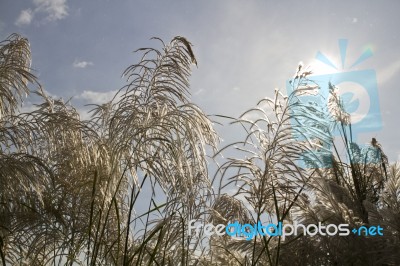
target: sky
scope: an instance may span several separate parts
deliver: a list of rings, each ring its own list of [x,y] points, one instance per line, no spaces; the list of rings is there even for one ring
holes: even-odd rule
[[[126,67],[137,62],[138,58],[132,51],[142,47],[160,47],[158,42],[149,38],[158,36],[167,42],[175,36],[184,36],[194,45],[193,49],[198,63],[198,68],[194,67],[191,82],[192,100],[208,114],[218,114],[236,117],[255,105],[261,99],[272,96],[276,87],[286,93],[286,81],[292,77],[299,63],[310,66],[316,75],[354,71],[372,70],[376,72],[377,92],[371,100],[380,106],[382,129],[361,134],[360,141],[366,141],[374,137],[379,141],[391,162],[400,159],[400,144],[398,140],[400,105],[400,91],[398,87],[400,79],[400,33],[397,29],[400,25],[400,1],[393,0],[379,1],[329,1],[325,0],[281,1],[260,0],[244,1],[235,0],[205,1],[161,0],[113,1],[99,0],[95,1],[61,0],[0,0],[0,39],[4,40],[10,34],[16,32],[28,38],[31,44],[33,67],[42,85],[50,95],[68,100],[72,97],[72,102],[85,112],[84,104],[105,102],[111,98],[117,90],[126,84],[121,75]],[[347,51],[343,68],[338,42],[341,38],[347,40]],[[324,54],[338,69],[331,68],[316,59],[317,52]],[[354,68],[350,67],[366,50],[374,54]],[[230,127],[218,128],[223,139],[227,139],[234,133]],[[30,106],[29,97],[25,106]]]

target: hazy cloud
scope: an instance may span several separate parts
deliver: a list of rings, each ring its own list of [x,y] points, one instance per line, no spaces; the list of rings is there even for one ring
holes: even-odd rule
[[[114,90],[106,92],[97,92],[89,90],[84,90],[83,93],[82,93],[75,98],[80,99],[81,99],[93,104],[102,104],[107,102],[111,100],[117,92],[118,91]]]
[[[59,20],[65,18],[68,14],[68,8],[66,0],[32,0],[35,7],[33,10],[29,8],[21,11],[20,14],[15,22],[15,25],[20,26],[28,25],[32,22],[34,17],[38,14],[42,14],[45,16],[44,19],[46,21],[52,21]]]
[[[66,3],[66,0],[33,0],[33,2],[37,8],[34,10],[37,12],[42,12],[47,14],[46,20],[47,19],[51,21],[54,20],[57,20],[65,18],[68,14],[68,7]]]
[[[383,71],[378,72],[378,80],[380,83],[384,83],[388,81],[397,76],[400,70],[400,60],[393,62],[386,67],[381,70]]]
[[[33,112],[33,111],[37,110],[37,106],[35,106],[32,102],[28,101],[26,101],[26,103],[25,101],[20,109],[20,112],[23,113]]]
[[[198,95],[202,94],[204,91],[205,90],[201,88],[199,89],[196,91],[195,91],[193,95],[197,96]]]
[[[31,22],[33,18],[34,14],[32,10],[30,9],[24,9],[26,10],[22,10],[15,23],[15,25],[20,26],[29,25]]]
[[[78,68],[85,68],[89,66],[92,66],[93,64],[93,62],[85,61],[81,61],[75,60],[74,64],[73,62],[73,67]]]

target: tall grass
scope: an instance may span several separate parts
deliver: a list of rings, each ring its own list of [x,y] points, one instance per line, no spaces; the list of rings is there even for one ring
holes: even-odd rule
[[[390,166],[381,146],[374,139],[366,150],[352,142],[351,124],[338,98],[332,97],[337,116],[333,121],[322,120],[323,110],[302,102],[299,95],[316,87],[309,78],[310,72],[298,68],[292,84],[294,92],[286,97],[276,89],[273,99],[264,99],[238,119],[221,116],[243,130],[244,139],[217,150],[219,139],[209,118],[190,100],[189,79],[192,65],[198,64],[189,41],[179,36],[166,43],[159,39],[154,40],[161,48],[139,48],[140,60],[126,69],[124,76],[127,81],[110,102],[94,106],[90,120],[82,120],[79,113],[70,103],[46,95],[30,68],[29,41],[15,34],[0,43],[0,254],[2,265],[291,265],[395,265],[400,263],[399,213],[400,177],[398,165]],[[243,223],[271,222],[334,223],[348,223],[352,225],[382,225],[386,234],[379,238],[329,237],[256,237],[250,241],[223,236],[207,237],[203,234],[188,234],[188,224],[190,220],[219,224],[237,220]],[[37,86],[36,93],[42,100],[32,112],[21,113],[18,107],[24,96],[30,92],[30,84]],[[339,128],[349,162],[337,151],[336,142],[330,132],[332,126]],[[219,164],[217,172],[212,174],[207,164],[220,160],[222,154],[233,154]],[[332,163],[331,167],[320,168],[327,157]],[[316,155],[322,150],[326,156],[322,158]],[[306,165],[298,164],[305,159]]]

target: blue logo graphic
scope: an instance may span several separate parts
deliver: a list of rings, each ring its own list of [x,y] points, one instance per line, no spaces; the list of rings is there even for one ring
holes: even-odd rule
[[[322,53],[318,52],[315,58],[328,66],[334,68],[336,73],[309,76],[301,82],[300,78],[288,81],[286,87],[288,95],[301,88],[315,88],[314,93],[304,93],[296,96],[296,100],[313,106],[323,114],[319,119],[319,126],[324,125],[329,129],[329,133],[332,137],[339,136],[343,133],[337,128],[332,127],[332,121],[340,124],[341,122],[347,125],[351,124],[351,142],[355,144],[358,134],[368,132],[375,132],[381,130],[382,126],[382,122],[379,103],[376,74],[373,69],[361,70],[350,70],[372,56],[372,50],[368,49],[363,52],[359,58],[346,69],[346,54],[348,41],[345,39],[339,39],[339,47],[341,58],[341,70]],[[315,156],[319,157],[318,167],[329,168],[331,165],[331,155],[330,151],[332,143],[326,142],[320,150],[311,153]],[[312,133],[307,133],[295,137],[299,140],[304,140],[306,137],[312,139]],[[337,102],[340,103],[340,109],[332,107],[333,98],[338,99]],[[353,161],[362,160],[354,155]],[[310,154],[304,154],[304,158],[311,158]],[[292,119],[291,123],[300,123]],[[292,114],[298,112],[294,108]],[[368,148],[372,148],[364,146],[363,149]],[[307,120],[302,122],[307,124]]]

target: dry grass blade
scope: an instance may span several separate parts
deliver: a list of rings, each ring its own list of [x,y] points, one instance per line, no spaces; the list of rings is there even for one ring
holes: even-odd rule
[[[20,100],[29,93],[28,83],[37,83],[36,78],[31,72],[30,65],[31,67],[31,55],[29,43],[27,39],[22,37],[17,34],[12,34],[4,41],[0,42],[0,119],[4,116],[14,113],[15,109],[17,108],[18,100]]]

